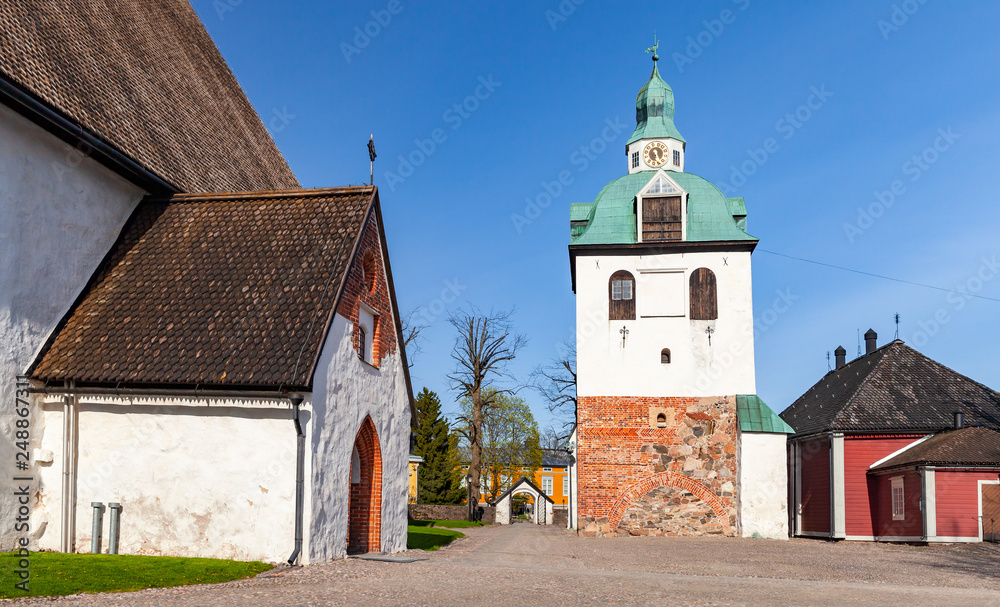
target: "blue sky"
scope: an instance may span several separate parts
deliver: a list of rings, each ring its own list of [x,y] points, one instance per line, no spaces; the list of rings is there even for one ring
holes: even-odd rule
[[[304,187],[368,183],[367,139],[374,132],[378,155],[376,170],[399,304],[403,312],[417,310],[431,322],[413,372],[415,391],[426,385],[440,394],[449,413],[455,396],[446,381],[455,336],[446,316],[465,303],[502,309],[517,305],[516,324],[531,341],[511,369],[520,381],[574,336],[574,306],[567,252],[569,203],[591,201],[605,184],[627,172],[624,145],[634,126],[634,100],[652,67],[645,49],[660,35],[660,72],[676,93],[676,125],[687,140],[686,168],[747,199],[750,232],[760,239],[753,266],[758,394],[776,410],[783,409],[828,371],[826,354],[842,343],[854,357],[858,330],[876,329],[880,345],[894,336],[893,314],[901,314],[900,337],[927,355],[995,389],[1000,389],[998,351],[1000,303],[854,274],[773,255],[771,251],[1000,300],[1000,208],[994,188],[1000,160],[1000,5],[984,2],[925,0],[817,3],[722,0],[699,2],[613,3],[594,0],[539,0],[496,3],[412,2],[265,2],[261,0],[194,0],[195,8]],[[526,224],[511,219],[549,189],[553,201]],[[543,425],[549,418],[536,395],[524,392]],[[569,170],[573,181],[560,191],[549,184]]]

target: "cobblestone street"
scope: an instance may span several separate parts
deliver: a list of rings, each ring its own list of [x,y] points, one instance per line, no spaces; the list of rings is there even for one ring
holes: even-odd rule
[[[353,559],[319,566],[277,569],[256,579],[211,586],[196,586],[112,595],[80,595],[58,599],[17,600],[16,605],[226,606],[249,605],[476,605],[509,598],[528,605],[698,604],[703,605],[961,605],[965,606],[1000,605],[1000,546],[989,544],[918,547],[914,546],[800,540],[782,541],[722,538],[640,538],[584,539],[561,530],[520,524],[509,527],[488,527],[466,530],[469,537],[437,552],[410,552],[405,555],[419,560],[410,564]]]

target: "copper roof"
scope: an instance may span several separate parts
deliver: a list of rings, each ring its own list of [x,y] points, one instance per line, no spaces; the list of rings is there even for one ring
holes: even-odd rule
[[[971,427],[938,434],[917,444],[872,469],[879,470],[916,465],[965,466],[979,466],[1000,467],[1000,432],[982,427]]]
[[[79,385],[164,385],[308,389],[345,274],[370,210],[377,214],[376,189],[367,187],[204,195],[178,195],[164,199],[149,198],[141,202],[112,249],[42,351],[28,374],[34,379],[50,383],[72,379]]]
[[[952,426],[954,413],[962,410],[968,424],[1000,429],[1000,394],[981,384],[921,354],[900,341],[896,340],[827,374],[784,411],[779,416],[801,435],[830,431],[853,432],[876,432],[899,431],[935,432]]]
[[[55,2],[36,0],[0,0],[0,78],[7,79],[184,192],[295,189],[300,185],[187,0],[114,0]]]

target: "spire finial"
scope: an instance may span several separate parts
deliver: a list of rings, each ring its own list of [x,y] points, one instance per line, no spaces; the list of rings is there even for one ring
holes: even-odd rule
[[[655,33],[654,31],[654,46],[647,48],[646,53],[653,53],[652,59],[655,63],[659,58],[657,53],[659,44],[658,40]]]

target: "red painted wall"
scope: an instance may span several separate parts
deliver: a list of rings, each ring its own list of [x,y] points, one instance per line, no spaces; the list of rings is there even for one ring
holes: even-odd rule
[[[802,531],[830,533],[831,502],[829,438],[819,438],[800,442],[801,494]]]
[[[998,480],[999,472],[974,472],[954,471],[938,468],[935,472],[935,484],[937,523],[936,535],[947,537],[979,537],[979,495],[978,480]]]
[[[874,494],[874,479],[869,479],[867,472],[871,464],[918,440],[920,436],[900,437],[862,437],[846,436],[844,440],[844,479],[846,536],[876,536],[873,525],[875,505]]]
[[[921,495],[921,476],[912,471],[879,475],[871,477],[874,491],[873,510],[875,514],[875,535],[879,537],[921,537],[923,533],[923,517],[920,505]],[[891,479],[903,476],[904,488],[904,512],[905,518],[901,520],[893,520],[892,511],[891,486]]]

